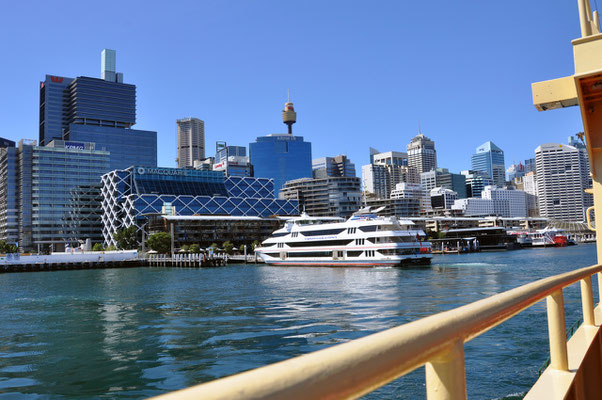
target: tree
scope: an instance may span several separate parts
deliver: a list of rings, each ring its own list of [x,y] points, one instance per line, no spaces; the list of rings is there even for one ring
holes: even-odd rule
[[[104,249],[102,244],[100,243],[95,243],[92,249],[94,251],[103,251]]]
[[[113,245],[108,245],[110,246],[106,247],[105,251],[115,251],[118,249]]]
[[[189,250],[190,252],[195,254],[200,253],[200,245],[198,244],[192,244],[191,246],[190,244]]]
[[[180,251],[181,250],[185,252],[189,252],[189,248],[190,249],[188,245],[183,245],[180,247]]]
[[[234,246],[232,242],[230,241],[225,241],[222,245],[224,249],[225,252],[230,255],[233,254],[233,250]]]
[[[115,233],[114,238],[117,243],[117,245],[120,249],[125,250],[135,249],[138,248],[137,233],[137,227],[133,225],[131,226],[120,230]]]
[[[260,247],[261,244],[260,243],[258,240],[256,240],[252,242],[250,246],[251,247],[251,251],[253,251],[256,249],[254,248]]]
[[[10,244],[8,243],[4,240],[0,240],[0,253],[17,253],[18,251],[17,247],[13,244]]]
[[[170,252],[171,248],[171,237],[168,233],[164,232],[159,232],[152,235],[147,239],[146,243],[152,250],[156,251],[161,254],[166,254]]]
[[[210,247],[213,248],[213,249],[215,252],[218,248],[219,247],[217,243],[212,243]]]

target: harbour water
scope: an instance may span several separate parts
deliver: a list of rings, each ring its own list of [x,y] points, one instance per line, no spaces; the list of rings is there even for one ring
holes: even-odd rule
[[[37,399],[144,398],[285,359],[356,338],[480,299],[537,279],[595,263],[595,244],[586,244],[567,248],[534,249],[508,252],[435,256],[432,266],[412,269],[388,268],[363,269],[270,267],[258,265],[239,265],[210,269],[137,268],[0,274],[0,399]],[[466,345],[467,386],[469,399],[519,398],[536,380],[537,372],[549,355],[544,301]],[[420,369],[367,396],[371,399],[387,398],[418,399],[425,397],[424,370]],[[580,302],[578,285],[565,290],[568,327],[580,317]]]

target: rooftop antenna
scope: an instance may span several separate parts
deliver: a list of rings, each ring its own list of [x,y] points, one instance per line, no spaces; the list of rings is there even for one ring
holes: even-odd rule
[[[419,134],[422,134],[421,129],[420,120],[418,120],[418,126]]]

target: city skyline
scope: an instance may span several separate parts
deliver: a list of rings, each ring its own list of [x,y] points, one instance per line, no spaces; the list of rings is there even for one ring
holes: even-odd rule
[[[531,82],[565,75],[572,71],[570,40],[579,36],[578,20],[564,16],[576,12],[571,2],[546,7],[514,1],[501,10],[489,4],[472,5],[436,3],[437,12],[432,12],[433,5],[385,3],[366,9],[357,2],[345,7],[329,4],[310,3],[298,5],[267,2],[251,5],[242,2],[236,7],[182,3],[164,10],[133,3],[119,5],[119,13],[100,10],[97,19],[74,20],[67,26],[45,25],[44,38],[51,46],[38,46],[36,36],[38,21],[84,13],[92,6],[66,1],[61,7],[27,6],[12,3],[3,14],[1,32],[14,39],[5,44],[4,56],[13,61],[2,65],[0,71],[9,78],[0,97],[0,134],[12,140],[37,137],[37,85],[47,73],[63,76],[98,76],[98,56],[103,48],[116,49],[119,54],[118,67],[138,89],[137,128],[158,131],[159,166],[174,166],[176,155],[175,119],[193,115],[206,121],[206,144],[221,140],[248,145],[258,136],[286,132],[279,115],[289,87],[299,116],[294,133],[313,143],[313,158],[344,153],[358,165],[367,164],[367,148],[402,151],[419,129],[438,144],[438,164],[455,172],[468,169],[473,148],[490,139],[505,150],[507,162],[532,158],[536,147],[545,142],[565,142],[567,137],[583,129],[578,108],[539,114],[532,105],[530,89]],[[479,16],[496,14],[498,20],[524,19],[517,29],[491,29],[491,22]],[[196,32],[178,18],[194,20],[200,14],[209,16]],[[181,51],[199,50],[185,64],[173,62]],[[295,48],[288,57],[282,50],[282,39]],[[425,21],[439,29],[425,33]],[[236,105],[236,118],[232,118],[233,101]],[[546,37],[540,40],[523,40],[534,37]],[[73,38],[73,30],[83,32]],[[491,52],[479,51],[487,45]]]

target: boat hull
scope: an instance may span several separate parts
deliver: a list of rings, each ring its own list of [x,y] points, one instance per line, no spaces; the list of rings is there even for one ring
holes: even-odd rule
[[[272,266],[282,266],[333,267],[373,267],[392,266],[415,265],[430,265],[432,256],[424,254],[416,257],[410,257],[399,260],[325,260],[312,260],[272,259],[262,258],[265,264]]]

